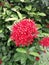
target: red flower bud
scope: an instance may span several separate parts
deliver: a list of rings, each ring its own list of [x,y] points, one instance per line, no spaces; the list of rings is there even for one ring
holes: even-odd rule
[[[46,27],[49,28],[49,24],[47,24]]]
[[[39,61],[41,59],[38,57],[36,57],[36,61]]]
[[[4,3],[2,2],[0,2],[0,6],[4,6]]]
[[[37,53],[40,54],[40,52]]]
[[[46,53],[46,50],[42,51],[45,53]]]
[[[2,60],[0,58],[0,64],[2,64]]]

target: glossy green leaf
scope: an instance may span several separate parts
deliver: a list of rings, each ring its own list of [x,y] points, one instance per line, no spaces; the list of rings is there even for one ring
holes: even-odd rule
[[[26,53],[26,49],[22,48],[17,48],[16,51],[22,53]]]
[[[5,21],[13,21],[18,19],[16,18],[7,18],[9,19],[5,19]]]
[[[31,52],[28,54],[35,56],[41,56],[36,52]]]
[[[29,12],[31,10],[32,6],[30,5],[25,7]]]
[[[45,13],[37,12],[37,15],[42,16],[46,16],[46,14]]]

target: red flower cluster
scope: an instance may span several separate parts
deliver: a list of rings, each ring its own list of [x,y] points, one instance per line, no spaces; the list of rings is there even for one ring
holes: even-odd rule
[[[12,28],[11,35],[11,39],[15,42],[16,46],[27,46],[31,44],[33,44],[31,43],[35,40],[33,39],[36,38],[38,33],[38,30],[34,21],[30,19],[24,19],[19,22],[14,24]]]
[[[40,41],[39,43],[43,46],[48,47],[49,47],[49,37],[45,37],[41,40]]]

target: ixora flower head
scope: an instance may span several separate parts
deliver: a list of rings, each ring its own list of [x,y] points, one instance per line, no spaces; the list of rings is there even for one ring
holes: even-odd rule
[[[31,43],[35,40],[33,39],[36,38],[38,33],[38,30],[34,21],[35,20],[28,19],[24,19],[19,22],[14,24],[12,28],[11,35],[11,39],[15,42],[16,46],[27,46],[31,44],[33,44]]]
[[[45,38],[41,39],[39,43],[43,46],[48,47],[49,47],[49,37],[43,37]]]

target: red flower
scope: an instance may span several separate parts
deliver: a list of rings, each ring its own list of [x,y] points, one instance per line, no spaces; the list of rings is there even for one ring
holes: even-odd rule
[[[45,53],[46,53],[46,50],[42,51]]]
[[[0,58],[0,64],[2,64],[2,60]]]
[[[39,51],[38,54],[41,54]]]
[[[27,46],[31,44],[33,44],[31,43],[35,40],[33,39],[36,38],[38,33],[36,25],[34,21],[30,19],[24,19],[19,22],[14,24],[12,28],[11,35],[11,39],[15,42],[16,46]]]
[[[36,57],[36,61],[39,61],[41,59],[38,57]]]
[[[40,41],[39,43],[43,46],[48,47],[49,47],[49,37],[45,37],[41,40]]]
[[[46,23],[46,27],[49,28],[49,23]]]
[[[0,2],[0,6],[4,6],[4,3],[2,2]]]

